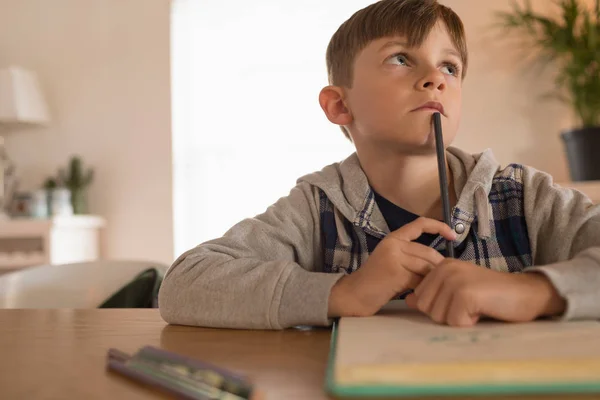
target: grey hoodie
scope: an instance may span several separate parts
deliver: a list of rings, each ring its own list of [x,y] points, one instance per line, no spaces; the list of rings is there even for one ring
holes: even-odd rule
[[[263,329],[281,329],[297,325],[328,325],[328,300],[331,288],[342,276],[359,268],[389,229],[374,199],[373,192],[361,167],[357,155],[353,154],[343,162],[330,165],[320,171],[300,178],[287,196],[280,199],[262,214],[239,222],[222,237],[203,243],[181,255],[167,272],[159,293],[159,306],[162,317],[167,323],[212,327]],[[549,175],[526,166],[512,164],[502,169],[489,150],[477,155],[471,155],[450,147],[446,153],[458,201],[452,212],[452,225],[459,234],[454,245],[465,247],[460,258],[495,270],[517,273],[535,271],[545,274],[568,304],[562,319],[600,318],[600,209],[580,192],[556,186]],[[440,251],[443,247],[443,239],[439,237],[430,245]]]

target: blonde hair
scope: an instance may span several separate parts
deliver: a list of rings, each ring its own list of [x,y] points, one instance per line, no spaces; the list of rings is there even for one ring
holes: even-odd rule
[[[358,53],[372,41],[383,37],[396,35],[406,37],[409,47],[419,47],[439,20],[445,24],[452,42],[460,56],[462,64],[462,79],[466,75],[468,56],[464,26],[458,15],[448,7],[439,4],[437,0],[381,0],[356,12],[338,28],[330,40],[326,53],[326,61],[329,84],[337,86],[352,87],[354,61]],[[350,139],[348,132],[342,127],[344,134]]]

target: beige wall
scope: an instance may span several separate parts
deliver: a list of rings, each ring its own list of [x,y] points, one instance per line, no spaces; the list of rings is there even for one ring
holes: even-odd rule
[[[541,74],[527,69],[516,48],[499,39],[498,32],[492,34],[489,28],[493,21],[493,12],[497,10],[510,10],[510,0],[440,0],[456,11],[463,20],[468,37],[470,63],[463,91],[463,115],[460,134],[455,144],[469,151],[478,151],[490,147],[502,164],[514,162],[527,164],[552,174],[557,181],[569,180],[566,160],[559,134],[562,129],[568,128],[571,121],[570,110],[555,102],[540,100],[540,95],[552,89],[553,78],[550,70]],[[552,2],[547,0],[532,0],[533,9],[552,13],[556,9]]]
[[[90,210],[107,218],[108,225],[103,236],[103,252],[105,257],[147,259],[168,263],[172,261],[172,206],[169,33],[170,3],[166,0],[0,0],[0,66],[15,64],[37,71],[46,93],[54,121],[49,128],[7,133],[7,146],[11,156],[18,164],[24,188],[30,189],[38,186],[73,154],[81,155],[85,163],[95,168],[97,178],[90,190]]]
[[[86,163],[96,167],[97,179],[90,192],[92,211],[107,218],[108,224],[104,237],[104,255],[109,258],[142,258],[168,262],[172,261],[172,204],[170,95],[169,70],[169,1],[163,0],[0,0],[0,65],[17,64],[37,71],[47,94],[53,115],[52,127],[9,134],[7,140],[10,153],[18,163],[25,189],[39,185],[73,154],[80,154]],[[470,49],[470,66],[464,88],[464,108],[461,132],[456,145],[475,152],[490,147],[502,163],[522,162],[552,173],[559,182],[568,179],[567,167],[558,132],[570,124],[569,112],[561,105],[539,101],[538,95],[551,87],[551,76],[523,72],[514,49],[495,40],[488,29],[494,9],[508,9],[509,0],[441,0],[458,11],[466,25]],[[534,0],[533,4],[540,10],[551,9],[550,1]]]

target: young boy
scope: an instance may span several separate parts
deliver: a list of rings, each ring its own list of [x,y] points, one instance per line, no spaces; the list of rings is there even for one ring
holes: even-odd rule
[[[519,164],[500,168],[489,150],[473,156],[449,147],[457,133],[461,109],[461,87],[467,68],[467,48],[462,22],[454,12],[432,0],[382,0],[355,13],[332,37],[326,55],[330,84],[320,92],[319,103],[330,122],[339,125],[356,147],[355,155],[300,179],[288,196],[280,199],[264,213],[236,224],[222,237],[202,244],[179,257],[166,275],[160,291],[159,306],[163,318],[169,323],[215,327],[280,329],[298,325],[325,325],[338,316],[370,316],[402,292],[414,289],[405,301],[439,323],[469,327],[485,316],[505,321],[527,321],[546,316],[576,319],[600,317],[600,211],[582,193],[554,186],[549,175]],[[441,112],[453,211],[451,228],[443,223],[432,121],[432,113]],[[444,239],[454,240],[456,259],[444,259]]]

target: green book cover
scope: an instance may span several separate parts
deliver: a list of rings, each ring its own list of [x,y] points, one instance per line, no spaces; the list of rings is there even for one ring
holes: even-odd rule
[[[333,326],[325,386],[328,393],[337,397],[348,398],[364,397],[463,396],[514,395],[581,393],[600,393],[600,323],[595,321],[562,322],[549,320],[518,324],[495,322],[483,322],[472,328],[456,328],[436,324],[420,314],[392,305],[376,316],[364,318],[343,318],[336,321]]]

